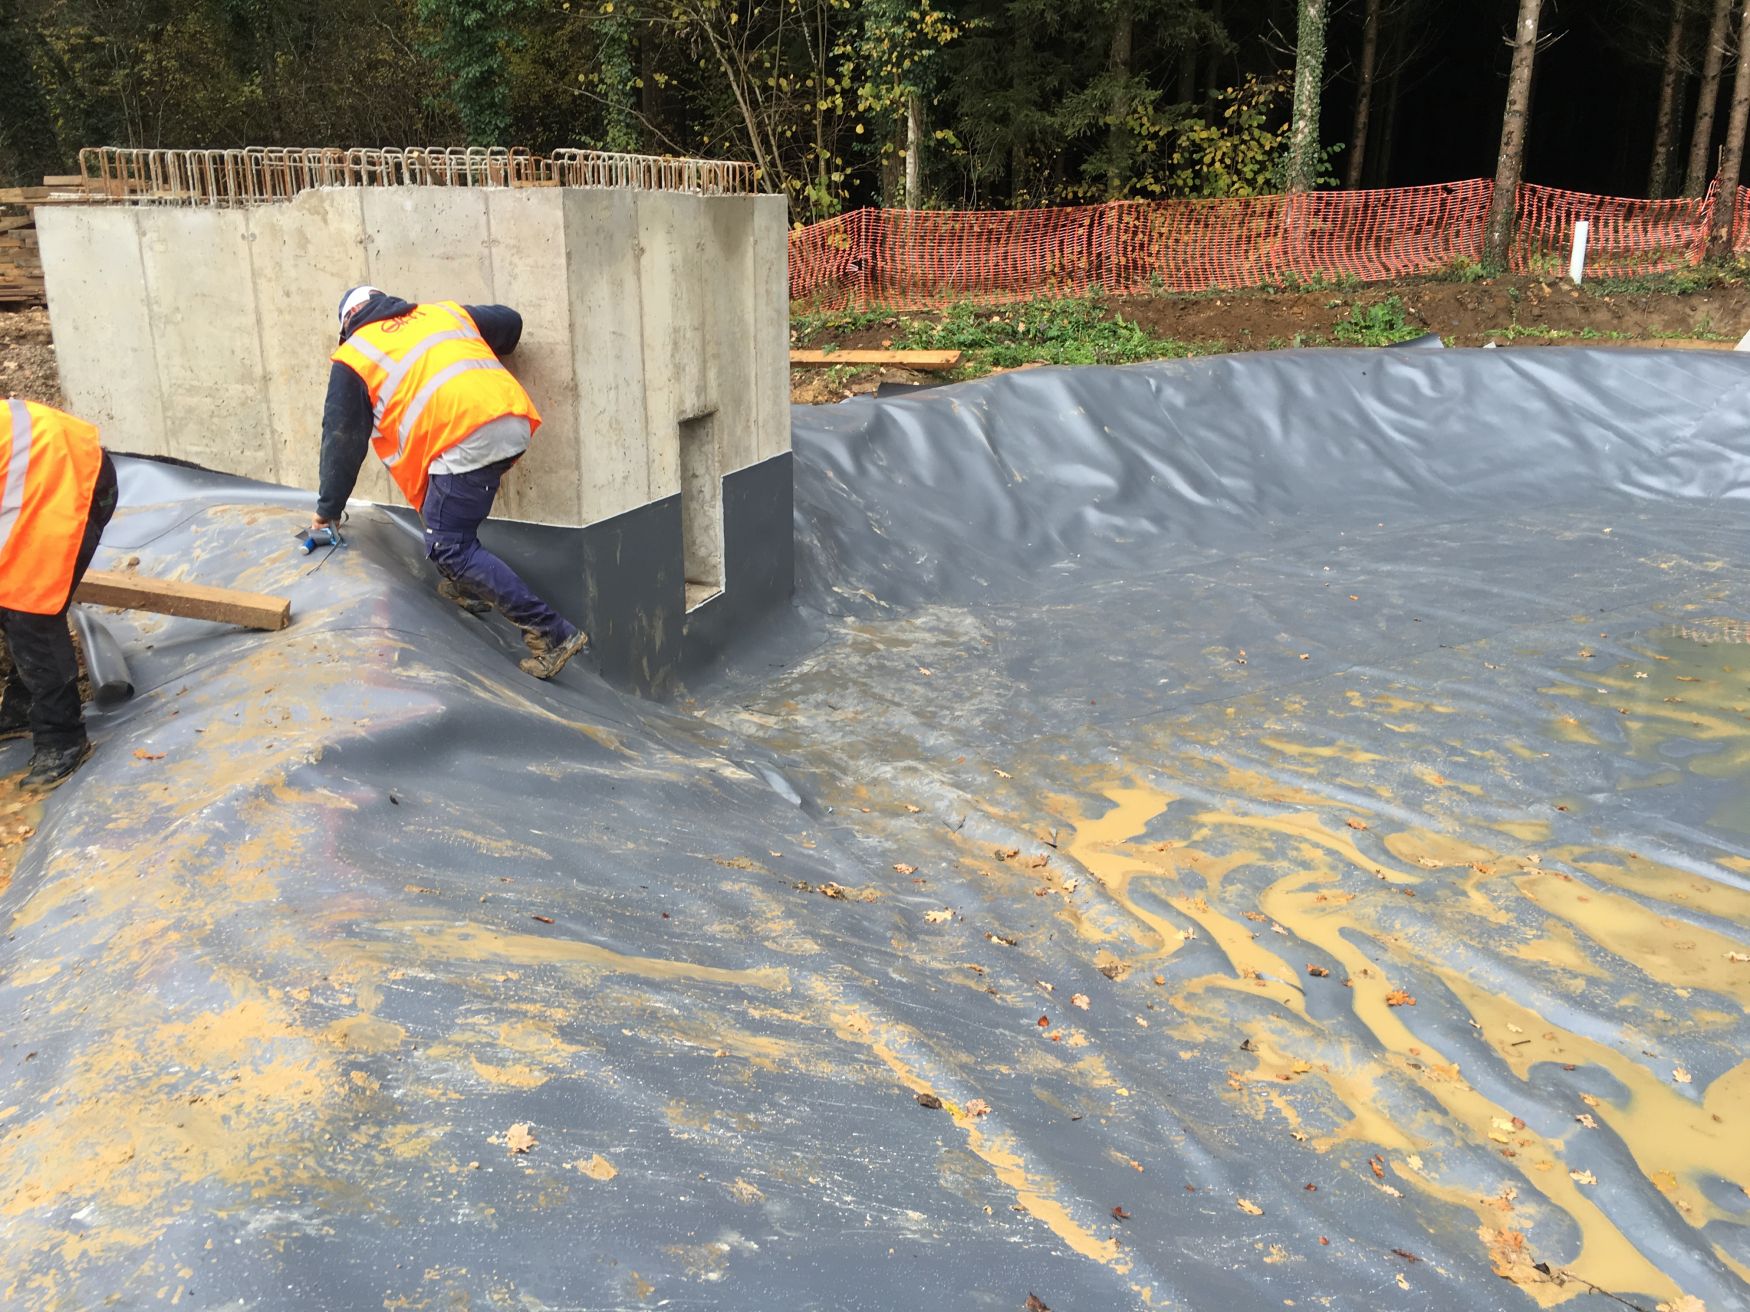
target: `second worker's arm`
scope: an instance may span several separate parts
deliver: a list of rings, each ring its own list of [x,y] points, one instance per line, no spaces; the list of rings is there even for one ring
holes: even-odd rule
[[[369,393],[362,379],[346,365],[336,362],[332,366],[324,408],[320,463],[319,493],[313,527],[321,528],[338,521],[351,494],[368,451],[373,425],[372,409]]]

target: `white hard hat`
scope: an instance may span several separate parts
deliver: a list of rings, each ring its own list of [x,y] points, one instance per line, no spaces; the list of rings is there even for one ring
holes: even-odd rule
[[[341,329],[344,333],[349,320],[354,313],[373,297],[383,294],[380,289],[369,285],[359,285],[348,290],[341,300],[338,310],[338,318]]]

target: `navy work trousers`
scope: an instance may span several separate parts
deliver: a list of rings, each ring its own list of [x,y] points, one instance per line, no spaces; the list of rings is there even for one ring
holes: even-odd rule
[[[484,548],[477,538],[478,528],[491,511],[503,475],[516,461],[508,458],[463,474],[432,474],[421,511],[427,555],[441,574],[496,608],[507,620],[556,644],[568,641],[575,628],[541,599],[505,562]]]

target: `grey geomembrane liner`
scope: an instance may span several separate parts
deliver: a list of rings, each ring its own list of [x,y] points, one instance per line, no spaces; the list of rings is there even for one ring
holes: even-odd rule
[[[102,564],[291,594],[294,627],[265,636],[134,615],[110,619],[140,693],[94,721],[97,755],[46,807],[0,901],[0,1305],[9,1307],[438,1308],[919,1309],[1308,1308],[1744,1307],[1750,1298],[1750,802],[1749,634],[1750,360],[1726,353],[1401,350],[1232,357],[1112,370],[1044,370],[795,414],[799,602],[668,707],[623,697],[580,669],[545,687],[515,671],[510,640],[438,599],[410,532],[361,516],[344,551],[308,560],[285,550],[307,497],[128,461]]]

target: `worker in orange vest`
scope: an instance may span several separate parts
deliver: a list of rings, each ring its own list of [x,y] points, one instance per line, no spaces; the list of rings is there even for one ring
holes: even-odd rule
[[[88,567],[117,501],[116,471],[93,426],[47,405],[9,398],[0,411],[0,624],[12,662],[0,700],[0,739],[32,734],[34,751],[21,785],[27,790],[48,790],[72,774],[90,752],[78,688],[78,665],[67,622],[69,601]]]
[[[536,678],[551,679],[574,655],[588,648],[588,637],[539,598],[513,570],[479,543],[478,528],[489,514],[503,476],[525,452],[542,419],[528,394],[501,362],[519,344],[522,316],[505,306],[465,306],[452,301],[414,304],[365,285],[348,290],[339,305],[340,345],[333,355],[324,413],[319,497],[311,535],[318,541],[338,524],[368,448],[374,450],[423,521],[427,556],[443,577],[440,593],[476,615],[496,609],[521,629],[530,654],[519,666]]]

